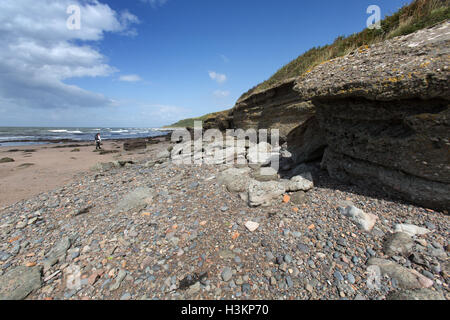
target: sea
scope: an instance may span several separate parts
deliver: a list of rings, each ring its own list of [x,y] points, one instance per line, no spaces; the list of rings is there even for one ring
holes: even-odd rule
[[[65,127],[0,127],[0,146],[12,146],[35,145],[53,143],[57,143],[63,141],[93,141],[96,133],[100,133],[102,140],[109,140],[137,138],[143,138],[159,136],[169,134],[170,130],[159,128],[95,128]]]

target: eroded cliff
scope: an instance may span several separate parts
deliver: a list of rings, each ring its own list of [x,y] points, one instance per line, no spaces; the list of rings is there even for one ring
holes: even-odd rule
[[[237,128],[278,128],[285,139],[296,163],[323,158],[323,165],[333,177],[349,182],[381,188],[392,195],[432,208],[450,209],[450,145],[449,98],[450,22],[445,22],[432,28],[425,29],[409,35],[395,38],[370,46],[364,46],[346,56],[325,62],[298,78],[288,80],[272,88],[256,93],[237,102],[231,113],[233,125]]]
[[[328,146],[324,155],[323,164],[331,176],[353,183],[376,186],[392,194],[428,207],[446,209],[450,207],[450,116],[449,104],[450,96],[448,63],[450,58],[450,22],[438,26],[361,49],[345,57],[328,61],[297,80],[295,88],[302,100],[311,100],[316,110],[316,115]]]

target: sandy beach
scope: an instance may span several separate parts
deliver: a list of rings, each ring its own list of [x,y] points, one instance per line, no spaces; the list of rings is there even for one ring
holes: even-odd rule
[[[0,147],[0,159],[5,158],[12,158],[15,162],[0,163],[0,208],[10,205],[21,200],[30,198],[43,192],[47,192],[71,182],[77,174],[83,173],[89,170],[96,164],[100,162],[108,162],[120,159],[126,157],[126,159],[136,161],[144,157],[146,153],[150,151],[150,145],[147,150],[123,151],[123,141],[116,140],[114,141],[105,141],[102,146],[104,151],[113,151],[113,153],[103,153],[95,152],[95,143],[87,142],[39,145],[13,147],[9,146]]]

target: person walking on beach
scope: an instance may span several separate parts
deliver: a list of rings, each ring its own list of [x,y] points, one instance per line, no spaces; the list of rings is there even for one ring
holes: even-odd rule
[[[100,133],[98,133],[95,135],[96,149],[96,150],[100,150],[99,149],[101,150],[101,141]]]

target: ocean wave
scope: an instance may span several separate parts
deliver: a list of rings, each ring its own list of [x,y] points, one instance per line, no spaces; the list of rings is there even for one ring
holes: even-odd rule
[[[4,141],[13,140],[17,140],[28,139],[37,138],[34,136],[7,136],[5,137],[0,137],[0,140]]]
[[[128,133],[129,131],[128,130],[124,130],[120,129],[121,130],[109,131],[112,133]]]

